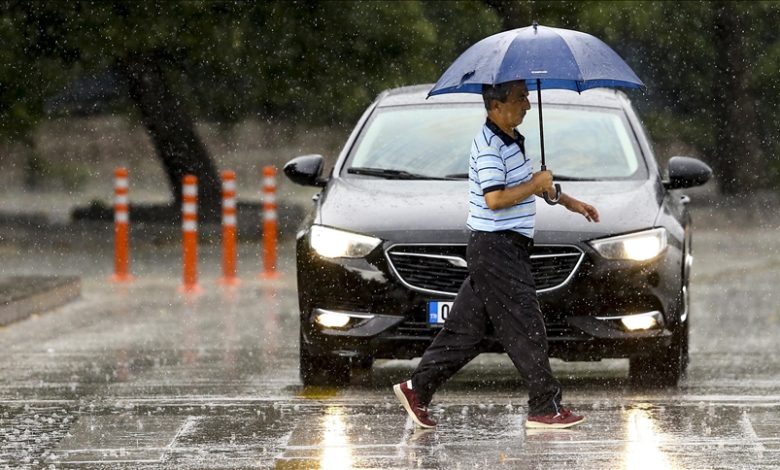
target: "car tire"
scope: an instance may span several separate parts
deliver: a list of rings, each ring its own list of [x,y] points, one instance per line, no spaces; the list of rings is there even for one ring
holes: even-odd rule
[[[683,288],[681,292],[682,311],[685,316],[683,336],[683,374],[687,376],[687,371],[690,360],[689,353],[689,332],[691,319],[690,296],[690,272],[691,266],[688,262],[688,257],[693,255],[692,238],[692,223],[689,215],[688,220],[685,226],[685,242],[683,254],[683,270],[682,274],[683,280]]]
[[[682,326],[683,329],[681,341],[682,354],[681,361],[682,359],[681,370],[681,378],[687,377],[688,367],[690,362],[689,351],[689,318]]]
[[[301,380],[304,386],[342,386],[349,383],[351,375],[351,368],[350,359],[331,355],[315,355],[308,352],[301,343],[299,368]]]
[[[632,385],[644,387],[664,387],[677,386],[681,378],[685,376],[688,360],[688,321],[675,328],[670,346],[664,351],[659,351],[651,355],[641,355],[629,357],[629,378]]]

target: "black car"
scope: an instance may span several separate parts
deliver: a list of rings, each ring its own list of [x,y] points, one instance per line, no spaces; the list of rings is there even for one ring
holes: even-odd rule
[[[322,187],[310,216],[297,236],[297,273],[300,313],[300,371],[303,384],[346,383],[353,368],[370,368],[375,358],[418,358],[436,335],[467,272],[466,260],[469,149],[472,139],[485,121],[486,113],[479,95],[455,94],[426,98],[430,85],[392,89],[381,94],[359,120],[328,178],[322,177],[323,159],[320,155],[301,156],[287,163],[283,171],[295,183]],[[546,321],[550,356],[569,361],[592,361],[607,358],[630,358],[630,379],[643,383],[674,385],[684,373],[688,362],[689,308],[688,286],[691,266],[691,221],[687,206],[688,198],[673,190],[704,184],[712,173],[706,164],[688,157],[672,157],[664,177],[642,125],[625,93],[592,89],[585,92],[545,91],[545,144],[548,167],[565,191],[599,209],[601,222],[595,225],[559,206],[550,206],[538,198],[535,240],[531,258],[538,295]],[[527,155],[539,165],[538,123],[532,111],[518,130],[526,136]],[[484,343],[485,352],[502,352],[500,344],[489,338]]]

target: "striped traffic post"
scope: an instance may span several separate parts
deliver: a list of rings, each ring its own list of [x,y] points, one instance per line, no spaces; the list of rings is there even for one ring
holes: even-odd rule
[[[131,282],[134,278],[129,272],[129,199],[128,195],[129,189],[129,173],[126,168],[120,167],[115,170],[114,187],[115,196],[114,197],[114,233],[115,235],[114,272],[110,279],[115,282]]]
[[[279,274],[276,269],[277,261],[277,215],[276,192],[276,169],[272,166],[264,166],[263,171],[263,262],[264,269],[260,276],[261,279],[270,279],[277,278]]]
[[[197,177],[193,175],[185,175],[183,179],[182,194],[182,223],[183,237],[182,241],[183,245],[183,283],[180,289],[185,292],[196,292],[200,291],[197,281],[197,244],[198,240],[197,223]]]
[[[227,170],[222,173],[222,234],[223,256],[223,274],[219,281],[222,285],[238,285],[240,281],[237,276],[237,255],[236,234],[237,230],[236,187],[236,176],[234,171]]]

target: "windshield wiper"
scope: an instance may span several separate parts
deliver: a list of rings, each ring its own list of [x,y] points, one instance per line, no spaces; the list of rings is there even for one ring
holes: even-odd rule
[[[594,179],[592,178],[585,178],[563,175],[559,175],[554,173],[553,176],[553,180],[556,181],[591,181]]]
[[[403,170],[399,170],[367,167],[352,167],[347,170],[348,173],[353,174],[373,176],[384,177],[390,179],[426,180],[445,180],[450,178],[444,178],[411,173]]]
[[[593,178],[582,178],[563,175],[554,175],[553,179],[557,181],[589,181]],[[444,177],[447,179],[469,179],[469,173],[458,173],[456,174],[449,174]]]

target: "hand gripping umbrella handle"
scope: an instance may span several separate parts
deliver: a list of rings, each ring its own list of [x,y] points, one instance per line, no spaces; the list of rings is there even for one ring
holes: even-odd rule
[[[559,202],[561,194],[561,185],[555,182],[554,186],[556,190],[556,194],[555,194],[554,198],[549,197],[548,193],[546,192],[543,193],[544,200],[550,205],[555,205]]]

